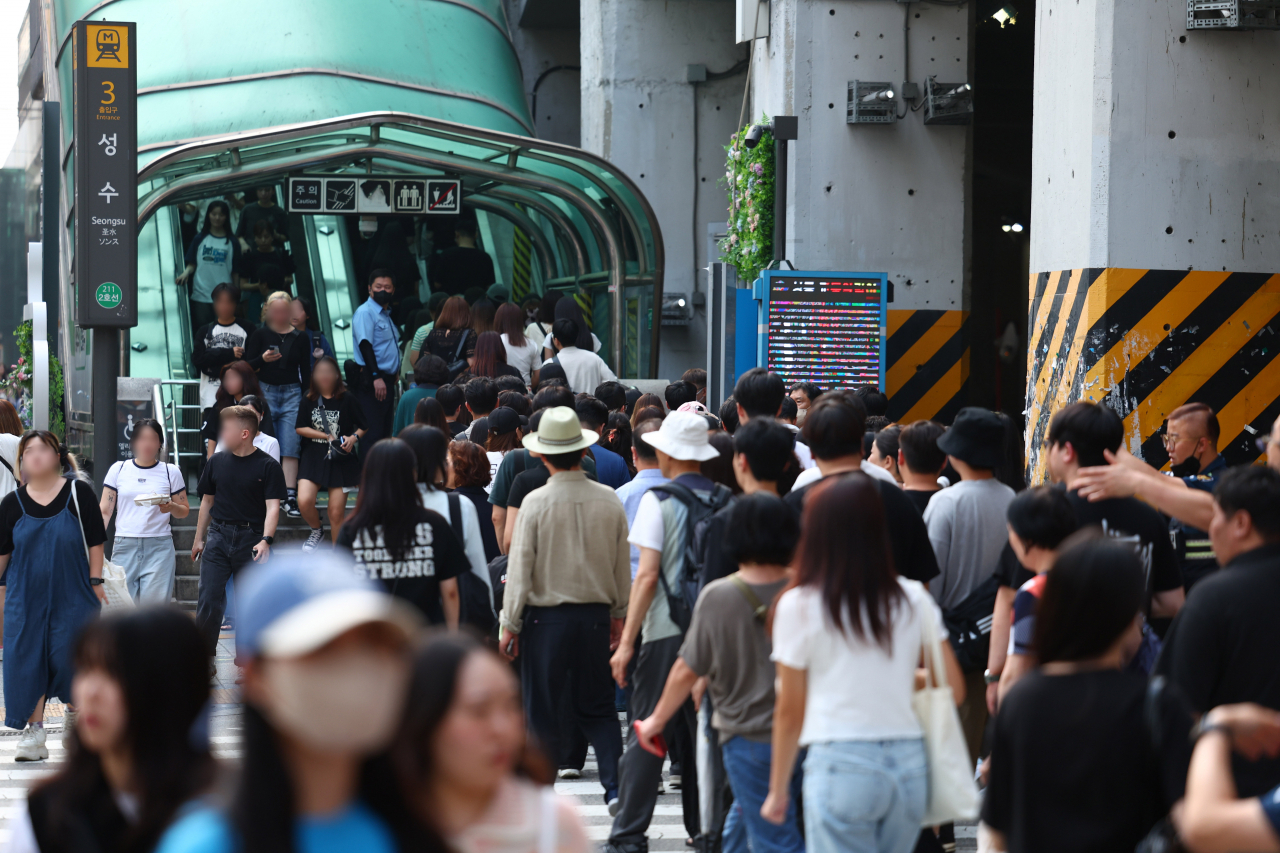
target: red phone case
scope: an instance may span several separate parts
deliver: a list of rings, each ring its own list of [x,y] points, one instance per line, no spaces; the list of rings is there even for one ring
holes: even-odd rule
[[[639,739],[639,729],[640,721],[636,720],[633,725],[638,737],[638,742],[644,750],[659,757],[665,757],[667,753],[667,747],[664,737],[660,734],[654,738],[654,744],[657,750],[651,749],[645,745],[644,741]]]

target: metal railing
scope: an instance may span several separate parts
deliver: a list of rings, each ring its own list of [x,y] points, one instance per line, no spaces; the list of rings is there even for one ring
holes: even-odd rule
[[[155,416],[162,424],[167,438],[166,449],[172,463],[181,468],[182,451],[180,437],[185,434],[200,436],[200,428],[183,426],[181,412],[185,410],[196,410],[198,419],[201,408],[197,401],[195,405],[179,402],[179,394],[172,394],[166,407],[162,386],[194,386],[198,390],[199,380],[162,380],[153,385],[152,400]],[[204,454],[187,452],[186,457],[199,457]]]

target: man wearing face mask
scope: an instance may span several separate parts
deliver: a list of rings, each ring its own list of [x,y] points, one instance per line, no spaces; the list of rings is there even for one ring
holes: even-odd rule
[[[339,850],[386,853],[414,848],[409,810],[384,754],[403,708],[409,671],[409,644],[419,622],[412,610],[357,574],[352,560],[340,550],[281,556],[268,567],[247,570],[241,578],[236,659],[243,667],[243,772],[228,807],[195,808],[170,828],[156,849],[160,853],[204,853],[211,850],[290,849],[303,853],[327,853]]]
[[[391,317],[391,304],[395,294],[395,285],[391,271],[384,269],[375,269],[369,274],[368,287],[369,298],[354,311],[352,326],[355,361],[362,369],[356,394],[369,426],[362,443],[362,447],[372,447],[379,440],[391,435],[396,405],[397,378],[401,357],[397,329]]]

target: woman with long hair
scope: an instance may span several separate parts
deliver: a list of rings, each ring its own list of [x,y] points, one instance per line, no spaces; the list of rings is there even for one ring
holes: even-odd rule
[[[474,442],[464,441],[450,441],[448,449],[448,488],[453,492],[469,500],[476,508],[486,559],[490,562],[501,553],[494,523],[492,506],[487,498],[492,481],[491,465],[484,450]]]
[[[738,481],[733,468],[734,445],[732,436],[722,430],[709,431],[708,442],[720,455],[710,460],[705,460],[700,463],[700,471],[702,475],[715,482],[725,486],[736,496],[742,494],[742,488]]]
[[[538,345],[540,350],[542,342],[551,332],[555,318],[555,306],[564,296],[564,292],[557,290],[549,290],[541,298],[533,320],[526,325],[525,336]]]
[[[464,298],[460,296],[453,296],[446,300],[434,327],[425,337],[419,356],[428,353],[439,357],[449,366],[460,360],[470,360],[474,355],[476,344],[476,335],[472,327],[472,319],[471,310]]]
[[[413,612],[357,573],[350,557],[338,550],[306,555],[296,552],[276,555],[269,566],[254,566],[241,573],[241,623],[237,638],[243,700],[240,771],[225,804],[216,802],[190,811],[165,834],[156,853],[311,853],[336,850],[366,853],[446,853],[432,831],[413,815],[396,781],[386,749],[395,731],[404,701],[411,641],[417,622]]]
[[[493,595],[477,508],[471,501],[447,491],[450,439],[448,432],[435,427],[415,424],[405,428],[399,436],[413,451],[417,461],[417,486],[423,506],[443,516],[461,541],[472,576],[486,590],[485,607],[474,600],[462,599],[461,622],[486,632],[494,623],[497,616],[492,610]],[[471,588],[477,588],[475,582],[468,582]]]
[[[497,306],[487,298],[481,298],[471,305],[472,327],[477,335],[494,330],[494,321],[496,314]]]
[[[90,850],[150,853],[183,807],[202,795],[213,782],[216,767],[206,745],[193,742],[190,729],[210,696],[207,658],[201,637],[192,620],[177,610],[166,607],[147,607],[119,612],[89,623],[76,639],[72,656],[75,668],[71,691],[80,715],[64,735],[66,758],[55,774],[34,786],[14,821],[7,850],[11,853],[72,853]]]
[[[1182,795],[1190,759],[1192,722],[1186,707],[1166,690],[1155,688],[1144,674],[1128,666],[1140,646],[1147,593],[1142,562],[1130,545],[1105,537],[1094,527],[1067,540],[1047,573],[1035,617],[1032,645],[1040,667],[1019,680],[1002,700],[992,733],[989,781],[983,804],[982,821],[1004,842],[997,847],[1014,852],[1075,850],[1132,851]]]
[[[501,337],[496,331],[486,331],[479,334],[473,359],[470,364],[470,373],[475,377],[495,378],[502,376],[521,377],[520,371],[507,362],[507,352]]]
[[[113,514],[117,515],[111,560],[124,569],[129,594],[135,603],[168,604],[172,598],[176,568],[176,555],[171,526],[171,518],[186,518],[190,511],[185,478],[178,466],[163,461],[164,436],[161,423],[147,417],[134,424],[130,444],[134,457],[113,463],[106,476],[99,507],[105,529]]]
[[[294,329],[307,338],[312,370],[317,360],[325,356],[336,359],[333,347],[319,328],[313,303],[306,297],[298,296],[293,299],[291,305],[291,323]]]
[[[231,284],[240,289],[241,246],[232,233],[230,208],[225,201],[216,200],[209,203],[201,229],[188,247],[184,257],[185,267],[175,280],[178,285],[191,285],[190,304],[190,316],[192,328],[197,330],[216,319],[213,304],[213,288],[222,283]]]
[[[524,383],[530,386],[537,383],[538,371],[542,362],[539,343],[526,336],[524,329],[524,313],[513,303],[505,303],[499,307],[495,316],[494,331],[499,333],[506,352],[506,363],[517,369]]]
[[[325,355],[318,360],[312,373],[310,387],[297,415],[296,432],[304,444],[299,461],[298,484],[298,502],[301,515],[311,528],[302,550],[309,553],[319,546],[323,535],[321,522],[316,503],[319,490],[326,490],[328,498],[328,512],[332,541],[336,541],[345,516],[347,490],[359,486],[360,464],[355,451],[367,428],[364,412],[355,397],[347,392],[336,360]]]
[[[457,576],[471,570],[461,543],[443,516],[424,507],[417,485],[418,459],[410,445],[396,437],[378,441],[366,454],[355,510],[342,526],[336,543],[352,552],[359,570],[368,577],[380,579],[389,592],[417,606],[429,624],[446,624],[453,630],[459,625],[460,602]],[[423,570],[424,553],[432,558],[435,571],[430,575]]]
[[[106,598],[102,583],[103,549],[106,533],[91,484],[80,480],[76,461],[53,433],[34,429],[22,436],[17,453],[23,485],[0,501],[0,572],[6,583],[3,678],[6,726],[21,730],[15,761],[35,761],[48,759],[43,722],[46,699],[54,696],[71,701],[72,643],[84,625],[96,618]]]
[[[414,660],[406,712],[393,753],[400,784],[422,819],[460,853],[587,853],[591,845],[571,802],[554,794],[554,769],[528,742],[518,683],[509,665],[474,639],[465,635],[435,634],[421,649]]]
[[[769,792],[760,814],[775,824],[795,819],[789,792],[798,750],[807,746],[803,775],[805,846],[818,853],[908,853],[915,848],[928,798],[928,768],[920,724],[911,703],[922,652],[922,619],[934,620],[943,638],[946,634],[941,612],[923,585],[897,576],[885,531],[885,511],[874,481],[857,472],[822,483],[806,500],[791,584],[776,602],[772,626],[773,655],[777,676]],[[948,680],[963,700],[963,676],[948,643],[943,642]]]
[[[229,406],[239,405],[245,397],[252,396],[260,400],[264,400],[257,375],[253,369],[246,361],[238,360],[225,365],[220,374],[219,384],[213,406],[203,409],[201,434],[206,444],[206,457],[216,453],[221,411]],[[264,417],[261,424],[260,432],[275,437],[275,429],[271,418]]]
[[[300,517],[297,499],[300,441],[296,426],[304,388],[310,388],[310,340],[294,328],[291,321],[292,297],[286,292],[278,291],[269,295],[263,307],[264,325],[252,333],[246,343],[246,362],[256,371],[274,423],[274,434],[281,446],[282,465],[286,479],[287,499],[280,509],[291,517]]]
[[[632,437],[633,431],[629,419],[625,413],[618,411],[610,413],[600,441],[600,445],[620,455],[626,463],[630,474],[633,478],[636,474],[632,449]]]

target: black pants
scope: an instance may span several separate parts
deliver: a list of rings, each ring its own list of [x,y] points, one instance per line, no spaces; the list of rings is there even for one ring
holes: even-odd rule
[[[638,744],[634,729],[630,729],[625,752],[619,768],[619,810],[614,820],[609,840],[610,847],[627,851],[647,851],[647,830],[656,804],[664,759],[643,750]],[[700,833],[699,802],[694,735],[697,723],[692,700],[686,702],[668,724],[664,733],[672,761],[683,764],[681,792],[684,825],[689,837],[696,838]],[[637,721],[649,717],[655,709],[672,667],[676,661],[683,638],[678,636],[644,643],[640,648],[632,680],[631,712]]]
[[[395,375],[383,375],[387,393],[382,401],[377,400],[375,390],[371,382],[361,387],[356,396],[365,416],[367,427],[366,433],[361,439],[361,464],[368,450],[379,440],[392,436],[396,403],[396,393],[397,381]]]
[[[245,527],[232,526],[212,521],[207,531],[204,551],[201,556],[196,622],[205,640],[207,650],[211,658],[215,655],[226,604],[226,582],[252,561],[252,549],[262,538],[261,531]]]
[[[190,312],[193,334],[205,325],[212,322],[216,319],[216,315],[212,302],[198,302],[194,300],[189,300]]]
[[[529,608],[525,611],[519,649],[524,702],[529,727],[555,764],[571,751],[566,736],[575,722],[594,747],[606,803],[618,792],[618,768],[622,747],[610,669],[610,616],[606,604],[567,604],[552,608]],[[567,710],[574,719],[563,719]]]

